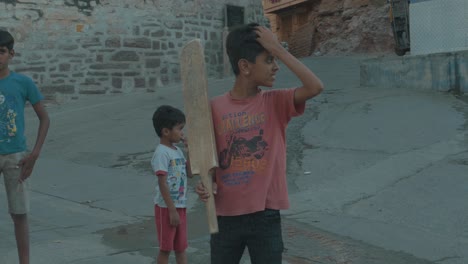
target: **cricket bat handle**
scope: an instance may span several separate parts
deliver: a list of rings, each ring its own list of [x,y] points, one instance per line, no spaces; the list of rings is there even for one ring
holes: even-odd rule
[[[218,225],[216,211],[214,196],[213,191],[213,184],[212,177],[210,173],[209,172],[207,177],[201,177],[202,182],[205,187],[208,191],[210,195],[206,203],[207,220],[208,224],[209,231],[211,234],[218,233]]]

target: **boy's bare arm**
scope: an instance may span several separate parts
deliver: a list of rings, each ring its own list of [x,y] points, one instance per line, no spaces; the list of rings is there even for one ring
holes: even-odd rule
[[[265,27],[260,26],[256,28],[258,36],[257,41],[268,51],[274,56],[283,62],[302,82],[302,86],[296,90],[294,97],[295,104],[301,104],[319,94],[320,94],[324,87],[320,79],[307,67],[284,48],[273,33]]]
[[[39,156],[46,137],[49,129],[50,121],[49,116],[42,102],[39,102],[35,104],[34,103],[33,108],[39,120],[39,126],[35,144],[30,154],[21,160],[19,163],[22,169],[21,174],[19,180],[21,182],[28,178],[31,174],[34,167],[36,161]]]
[[[174,204],[170,196],[169,187],[167,184],[167,176],[157,176],[159,189],[165,203],[169,211],[170,221],[171,225],[175,226],[179,224],[179,217]]]
[[[39,120],[39,125],[38,132],[35,145],[31,153],[33,155],[37,157],[39,156],[41,150],[48,132],[50,121],[49,116],[42,102],[39,102],[35,104],[34,103],[33,107]]]

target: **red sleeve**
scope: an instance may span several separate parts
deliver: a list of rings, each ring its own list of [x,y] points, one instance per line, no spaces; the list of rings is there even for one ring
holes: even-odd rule
[[[167,176],[167,172],[165,171],[159,170],[155,172],[155,175],[158,176]]]

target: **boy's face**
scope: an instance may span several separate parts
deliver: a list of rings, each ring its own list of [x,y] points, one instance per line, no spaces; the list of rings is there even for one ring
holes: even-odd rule
[[[170,129],[165,129],[164,134],[170,143],[179,143],[184,137],[183,129],[185,124],[179,124]]]
[[[4,47],[0,47],[0,73],[2,73],[8,69],[8,66],[11,59],[13,58],[14,54],[14,50],[9,50],[8,48]]]
[[[275,57],[270,53],[266,51],[261,52],[256,58],[256,64],[250,63],[251,71],[251,77],[259,86],[272,87],[274,83],[276,78],[276,74],[279,69],[279,65],[278,65]]]

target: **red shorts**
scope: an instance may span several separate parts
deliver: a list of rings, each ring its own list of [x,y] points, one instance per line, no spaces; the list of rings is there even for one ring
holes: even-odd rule
[[[187,236],[186,208],[178,208],[176,209],[179,214],[180,220],[179,225],[175,227],[170,225],[169,210],[165,208],[155,205],[154,209],[155,211],[155,220],[158,238],[159,246],[160,250],[165,251],[170,251],[183,252],[188,247]]]

